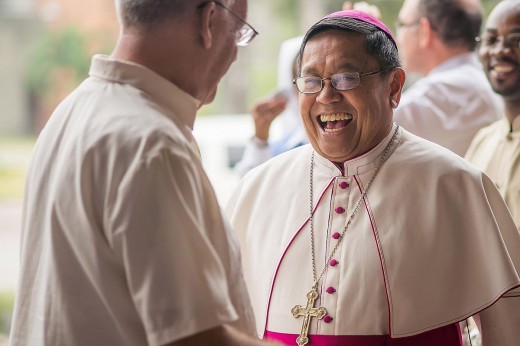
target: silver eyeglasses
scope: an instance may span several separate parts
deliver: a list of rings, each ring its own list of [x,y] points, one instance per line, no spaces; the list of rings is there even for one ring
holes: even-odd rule
[[[243,23],[243,27],[237,31],[236,44],[239,46],[247,46],[259,33],[248,23],[240,16],[228,7],[218,1],[207,1],[202,3],[197,6],[198,9],[204,8],[207,4],[211,3],[215,3],[216,5],[221,7],[226,10],[242,23]]]
[[[515,49],[520,48],[520,33],[512,33],[502,36],[495,35],[493,34],[487,33],[479,37],[475,38],[479,46],[483,48],[487,48],[492,47],[497,45],[499,41],[503,41],[503,46],[511,49]]]
[[[345,91],[357,88],[359,86],[361,78],[367,76],[385,72],[392,70],[394,67],[391,68],[363,73],[353,72],[348,72],[335,74],[328,78],[323,78],[315,76],[308,76],[298,77],[293,80],[293,84],[295,84],[299,92],[306,94],[310,94],[319,93],[323,88],[325,80],[330,80],[333,88],[339,91]]]

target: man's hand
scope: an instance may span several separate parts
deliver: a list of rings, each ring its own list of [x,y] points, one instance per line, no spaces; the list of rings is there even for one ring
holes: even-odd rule
[[[264,141],[268,141],[270,127],[273,120],[284,111],[288,102],[287,98],[274,96],[267,99],[259,101],[255,104],[252,110],[252,115],[254,123],[255,129],[255,137]]]
[[[343,10],[353,10],[351,9],[362,11],[369,14],[374,17],[378,19],[381,19],[381,15],[380,11],[376,5],[372,5],[365,2],[364,1],[352,3],[352,1],[347,1],[343,3]]]

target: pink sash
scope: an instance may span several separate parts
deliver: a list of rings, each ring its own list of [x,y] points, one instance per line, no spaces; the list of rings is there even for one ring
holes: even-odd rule
[[[401,338],[391,338],[385,335],[366,336],[344,335],[309,335],[309,342],[308,346],[420,346],[463,346],[459,324],[457,323],[412,336]],[[266,331],[265,338],[267,340],[279,341],[286,345],[296,345],[296,338],[299,336],[295,334],[286,334]]]

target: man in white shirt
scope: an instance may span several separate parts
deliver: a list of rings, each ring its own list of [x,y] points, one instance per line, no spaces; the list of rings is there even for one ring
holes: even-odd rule
[[[393,122],[392,111],[398,106],[405,78],[392,34],[383,23],[361,11],[343,11],[329,15],[310,28],[303,40],[296,86],[300,92],[300,112],[310,143],[280,155],[247,173],[230,199],[226,211],[239,235],[246,282],[251,298],[259,336],[283,342],[288,345],[433,346],[462,346],[459,322],[475,314],[481,315],[483,335],[488,336],[486,345],[517,346],[518,338],[508,332],[520,324],[519,319],[496,318],[509,306],[520,306],[520,235],[502,198],[491,180],[464,159],[443,147],[414,135]]]
[[[208,1],[140,0],[116,0],[117,11],[122,28],[118,42],[111,56],[94,56],[87,79],[59,105],[38,139],[27,178],[23,219],[20,284],[17,292],[10,346],[126,345],[255,345],[260,343],[252,334],[253,318],[241,273],[238,247],[221,214],[215,195],[201,164],[192,129],[198,107],[213,100],[218,82],[236,58],[238,45],[247,45],[257,33],[244,19],[247,11],[247,0]]]
[[[464,155],[473,137],[479,129],[499,119],[502,113],[502,107],[500,101],[489,86],[474,51],[476,43],[475,39],[479,34],[482,21],[482,10],[479,0],[405,0],[399,14],[397,24],[397,40],[404,69],[424,77],[419,79],[404,92],[399,106],[394,113],[395,121],[410,132],[448,148],[460,156]]]

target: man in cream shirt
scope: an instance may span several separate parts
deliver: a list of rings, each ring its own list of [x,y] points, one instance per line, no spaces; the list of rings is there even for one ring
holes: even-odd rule
[[[251,336],[253,319],[241,272],[238,247],[223,219],[212,188],[201,164],[192,130],[197,108],[214,98],[218,82],[236,58],[238,45],[247,45],[257,33],[246,21],[247,0],[207,1],[116,0],[122,30],[112,56],[94,56],[87,79],[59,105],[38,139],[27,178],[23,219],[20,284],[17,294],[10,342],[11,346],[130,345],[257,345],[261,342]]]

